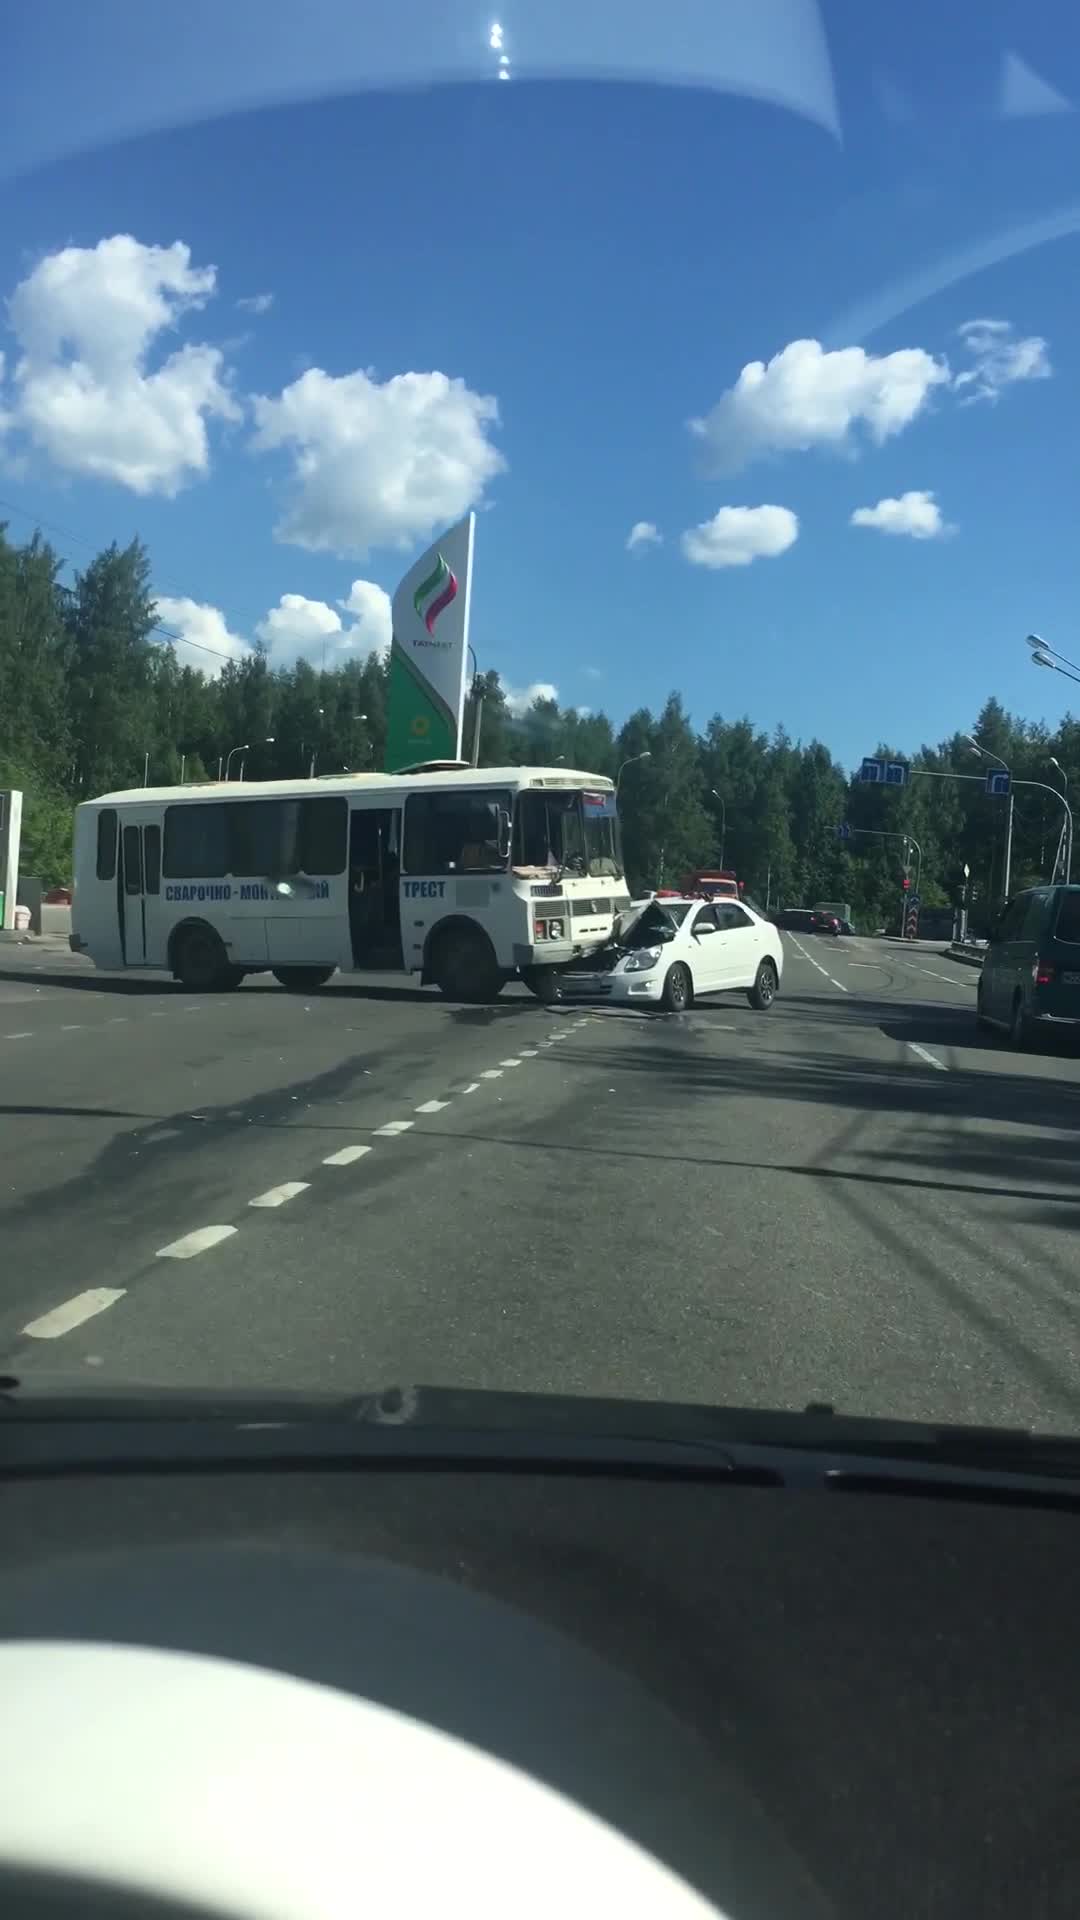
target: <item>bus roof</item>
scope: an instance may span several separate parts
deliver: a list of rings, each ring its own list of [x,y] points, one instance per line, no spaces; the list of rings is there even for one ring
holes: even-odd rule
[[[292,780],[203,782],[164,787],[134,787],[100,795],[79,804],[88,806],[149,804],[157,802],[209,800],[224,797],[275,798],[347,795],[391,789],[404,792],[421,791],[433,786],[468,789],[475,786],[510,785],[518,788],[539,785],[557,788],[587,786],[606,793],[614,790],[614,783],[606,776],[567,767],[517,766],[475,768],[414,774],[363,773],[297,778]]]

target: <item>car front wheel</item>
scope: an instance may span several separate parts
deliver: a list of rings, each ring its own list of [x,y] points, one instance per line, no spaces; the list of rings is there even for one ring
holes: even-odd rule
[[[693,1003],[693,984],[689,969],[681,963],[676,963],[669,970],[665,980],[662,998],[662,1005],[667,1011],[680,1012],[687,1010]]]
[[[766,1011],[771,1007],[778,991],[778,980],[776,968],[772,960],[763,960],[759,965],[753,986],[748,993],[749,1002],[755,1010]]]

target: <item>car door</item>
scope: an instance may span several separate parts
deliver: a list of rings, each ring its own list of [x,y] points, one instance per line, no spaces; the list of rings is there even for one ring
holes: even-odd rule
[[[993,929],[983,969],[982,992],[983,1012],[993,1020],[1006,1021],[1011,1017],[1014,993],[1019,980],[1020,953],[1022,946],[1021,935],[1028,915],[1030,895],[1026,893],[1016,896],[1006,904]]]
[[[717,902],[715,909],[718,927],[717,941],[718,983],[725,990],[745,989],[753,985],[760,955],[763,931],[737,902]]]
[[[720,965],[718,932],[715,908],[710,904],[698,908],[693,914],[689,928],[690,951],[688,955],[696,994],[715,991],[719,983],[718,975]]]

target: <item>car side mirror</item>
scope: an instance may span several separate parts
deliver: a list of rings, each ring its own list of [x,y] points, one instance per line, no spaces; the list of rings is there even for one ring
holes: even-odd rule
[[[718,930],[714,924],[705,923],[694,929],[694,937],[698,938],[713,934]]]

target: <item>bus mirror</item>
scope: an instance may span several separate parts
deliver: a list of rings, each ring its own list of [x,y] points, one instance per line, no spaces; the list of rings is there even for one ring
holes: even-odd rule
[[[500,859],[509,859],[511,848],[511,820],[509,812],[503,808],[498,808],[498,852]]]

